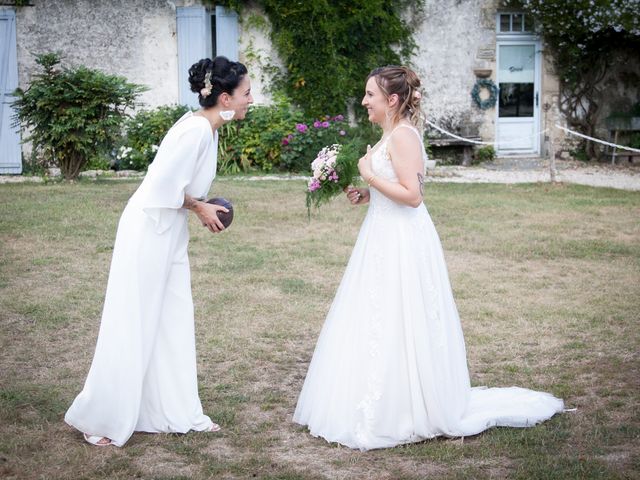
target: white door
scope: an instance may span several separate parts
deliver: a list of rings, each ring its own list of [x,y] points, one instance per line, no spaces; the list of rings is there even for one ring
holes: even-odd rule
[[[539,125],[540,50],[539,42],[531,41],[507,41],[497,43],[497,80],[499,89],[496,128],[497,150],[499,155],[525,155],[538,154],[540,150]]]
[[[14,98],[11,93],[18,87],[18,80],[16,46],[15,11],[6,9],[0,9],[0,174],[21,174],[22,168],[20,138],[18,129],[14,127],[13,110],[10,105]]]

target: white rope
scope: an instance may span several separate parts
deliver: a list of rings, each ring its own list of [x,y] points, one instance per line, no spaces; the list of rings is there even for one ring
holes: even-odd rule
[[[546,133],[549,129],[544,129],[536,134],[529,136],[521,137],[513,139],[507,141],[497,142],[498,141],[488,142],[478,141],[462,137],[447,131],[438,126],[427,119],[425,119],[425,122],[432,127],[444,134],[459,140],[475,144],[482,145],[490,145],[496,147],[498,143],[502,146],[507,145],[513,143],[517,143],[523,140],[527,140]]]
[[[640,153],[640,149],[637,149],[608,142],[595,138],[582,134],[556,124],[556,127],[569,133],[585,139],[599,143],[604,145],[613,147],[618,149],[636,152]]]
[[[556,127],[570,134],[592,141],[608,146],[622,150],[630,151],[640,153],[640,149],[629,147],[608,142],[582,134],[556,124]],[[425,123],[448,136],[466,142],[479,145],[488,145],[497,146],[498,141],[491,142],[487,142],[470,139],[459,136],[440,127],[427,119],[425,119]],[[537,134],[530,136],[514,139],[507,141],[499,142],[501,146],[508,144],[517,142],[535,137],[545,133],[549,130],[548,129],[544,129]]]
[[[456,135],[441,128],[427,119],[424,119],[426,123],[437,130],[451,137],[464,141],[475,144],[484,145],[494,145],[496,142],[486,142],[469,139]]]

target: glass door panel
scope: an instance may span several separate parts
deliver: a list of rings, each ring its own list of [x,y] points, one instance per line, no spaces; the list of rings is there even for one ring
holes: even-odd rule
[[[535,54],[535,45],[501,45],[499,53],[498,77],[499,81],[499,117],[534,117]]]

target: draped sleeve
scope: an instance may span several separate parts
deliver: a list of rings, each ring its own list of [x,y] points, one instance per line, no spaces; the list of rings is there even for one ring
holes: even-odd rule
[[[183,206],[185,193],[188,187],[193,181],[201,163],[206,160],[206,156],[213,138],[209,122],[204,119],[192,116],[178,121],[167,134],[163,140],[142,184],[132,198],[131,201],[140,206],[145,213],[154,221],[156,233],[160,234],[169,229],[176,217],[178,210]]]

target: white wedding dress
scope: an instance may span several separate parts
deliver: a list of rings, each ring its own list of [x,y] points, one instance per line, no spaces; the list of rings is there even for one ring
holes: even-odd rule
[[[390,447],[443,435],[453,437],[475,435],[492,426],[526,427],[534,425],[563,410],[563,401],[549,394],[516,387],[502,388],[470,387],[464,340],[439,237],[423,203],[417,208],[398,204],[371,187],[370,205],[342,280],[319,337],[292,420],[308,427],[312,435],[362,450]],[[372,169],[377,176],[394,182],[398,181],[388,155],[386,140],[372,153]]]

